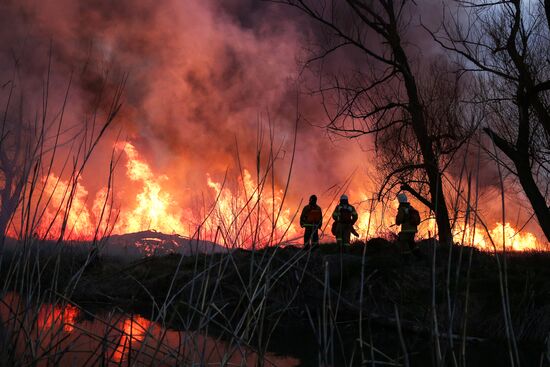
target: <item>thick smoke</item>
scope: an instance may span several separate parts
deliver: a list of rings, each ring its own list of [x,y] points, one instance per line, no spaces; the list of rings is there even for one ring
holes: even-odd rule
[[[273,148],[281,148],[275,172],[275,185],[284,188],[290,163],[296,117],[300,115],[290,197],[290,204],[296,208],[299,201],[314,192],[321,196],[321,205],[328,205],[333,193],[329,188],[342,183],[355,171],[354,191],[376,191],[369,173],[375,173],[373,151],[364,151],[358,142],[344,139],[334,142],[320,126],[327,120],[320,101],[303,95],[302,85],[316,85],[315,75],[301,69],[301,62],[311,54],[306,48],[323,41],[319,29],[290,9],[267,2],[246,0],[212,1],[151,0],[131,1],[90,0],[86,1],[54,0],[45,2],[34,0],[7,0],[0,3],[0,82],[2,98],[6,97],[9,82],[16,82],[25,93],[28,120],[39,111],[43,98],[43,88],[51,54],[51,106],[61,106],[67,84],[72,77],[71,97],[67,115],[70,125],[86,124],[86,113],[95,109],[98,91],[109,95],[122,77],[127,76],[122,109],[110,133],[103,141],[84,175],[83,184],[92,195],[105,185],[110,154],[117,139],[130,140],[156,173],[170,178],[163,185],[181,206],[190,207],[207,189],[207,173],[221,182],[226,170],[234,175],[238,172],[237,145],[242,165],[255,175],[259,140],[263,142],[260,162],[266,166],[272,126],[274,139]],[[425,33],[417,26],[407,41],[418,50],[416,61],[434,56]],[[137,189],[129,184],[122,168],[117,176],[118,198],[123,206],[133,200]],[[364,63],[364,58],[340,54],[325,63],[335,70]],[[424,24],[434,21],[424,17]],[[432,7],[427,1],[423,6]]]
[[[127,82],[119,117],[84,174],[84,184],[92,193],[105,185],[108,160],[115,138],[130,140],[158,174],[168,176],[165,186],[182,205],[189,205],[191,191],[206,190],[206,173],[220,180],[226,170],[237,173],[237,145],[242,166],[255,174],[258,145],[262,141],[260,162],[266,167],[272,126],[273,149],[281,148],[275,172],[276,186],[284,187],[291,158],[297,109],[313,123],[321,125],[324,117],[319,104],[298,96],[299,63],[306,43],[313,31],[306,23],[298,24],[283,7],[250,1],[117,1],[97,0],[82,2],[63,0],[44,2],[25,0],[3,2],[0,20],[4,25],[0,34],[3,45],[1,52],[2,81],[11,81],[15,63],[20,80],[27,84],[26,92],[39,110],[50,52],[52,56],[50,97],[59,107],[70,77],[72,82],[69,114],[73,124],[83,121],[87,111],[93,110],[98,92],[115,87],[116,81],[127,74]],[[296,202],[314,191],[322,192],[333,185],[342,182],[364,160],[356,144],[335,145],[325,138],[326,131],[302,120],[298,123],[296,153],[290,197]],[[121,200],[133,198],[121,172],[117,179],[121,188]]]

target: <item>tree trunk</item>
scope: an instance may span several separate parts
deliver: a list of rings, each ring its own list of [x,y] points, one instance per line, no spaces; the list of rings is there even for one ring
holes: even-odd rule
[[[403,75],[409,101],[409,110],[411,117],[412,127],[422,153],[423,162],[425,165],[425,171],[428,177],[432,206],[434,208],[438,229],[439,243],[451,245],[453,241],[448,211],[446,204],[444,191],[443,191],[441,174],[439,170],[439,164],[433,149],[433,145],[429,135],[423,107],[420,99],[416,82],[408,64],[408,60],[404,51],[401,47],[399,39],[396,33],[395,37],[394,52],[397,61],[402,67],[401,71]]]
[[[544,0],[544,4],[547,21],[549,30],[550,30],[550,0]]]
[[[446,244],[451,245],[453,241],[448,211],[445,200],[444,192],[443,192],[441,175],[438,169],[434,168],[432,173],[428,175],[430,176],[430,190],[433,204],[436,209],[435,210],[436,220],[439,232],[439,240],[441,244]]]
[[[533,209],[540,226],[544,233],[548,241],[550,241],[550,211],[546,203],[545,198],[540,191],[533,177],[528,160],[521,159],[525,162],[518,161],[514,163],[517,170],[520,183]]]
[[[489,128],[485,128],[484,131],[491,139],[494,143],[512,162],[517,170],[518,178],[523,190],[529,201],[532,207],[539,224],[545,235],[548,241],[550,241],[550,210],[547,204],[544,196],[539,189],[533,176],[529,162],[529,157],[528,153],[520,152],[499,136]]]

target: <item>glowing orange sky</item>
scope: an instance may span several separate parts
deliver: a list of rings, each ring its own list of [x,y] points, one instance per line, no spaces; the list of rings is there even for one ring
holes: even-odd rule
[[[269,165],[270,148],[276,151],[275,170],[266,182],[263,211],[272,204],[267,201],[285,202],[279,227],[290,227],[286,237],[299,237],[300,231],[292,217],[311,193],[316,193],[323,208],[328,210],[339,193],[335,185],[343,185],[348,177],[354,175],[347,192],[362,214],[360,226],[366,234],[368,201],[377,191],[375,160],[369,138],[352,141],[333,136],[329,139],[323,125],[326,119],[319,100],[310,97],[304,83],[314,81],[315,76],[299,67],[307,54],[305,49],[316,38],[315,29],[288,16],[281,7],[242,0],[225,2],[209,1],[118,1],[96,0],[85,4],[69,0],[59,0],[44,2],[7,0],[0,8],[5,31],[0,31],[0,41],[20,57],[27,99],[41,101],[42,85],[51,40],[53,58],[50,96],[53,116],[61,104],[69,76],[74,78],[67,115],[68,125],[84,124],[86,113],[93,104],[99,81],[127,73],[128,79],[119,118],[102,142],[79,182],[78,199],[72,213],[73,231],[87,237],[94,234],[92,228],[78,228],[78,223],[94,223],[107,180],[109,159],[114,146],[128,142],[122,150],[114,182],[115,211],[120,214],[114,232],[133,231],[150,228],[191,235],[217,195],[225,200],[225,212],[229,214],[237,203],[243,204],[241,172],[247,171],[249,190],[257,184],[258,161],[261,175]],[[490,229],[500,220],[498,194],[489,178],[483,199],[484,216],[490,217]],[[377,208],[368,231],[385,230],[393,223],[393,214]],[[509,199],[510,212],[520,213],[509,221],[518,228],[529,215],[514,193]],[[288,193],[283,194],[291,161],[295,122],[298,114],[296,154]],[[1,77],[9,78],[13,56],[11,51],[0,53]],[[68,182],[57,163],[53,182]],[[536,224],[530,223],[525,229],[536,233]],[[63,201],[58,192],[53,197],[59,203]],[[224,190],[220,186],[228,175]],[[36,112],[29,109],[27,118]],[[273,183],[275,198],[270,192]],[[220,216],[219,209],[212,216]]]

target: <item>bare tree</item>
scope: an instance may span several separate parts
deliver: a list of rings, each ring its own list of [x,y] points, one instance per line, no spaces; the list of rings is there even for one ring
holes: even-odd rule
[[[491,113],[483,130],[491,140],[506,157],[508,161],[503,161],[496,156],[518,180],[547,239],[550,240],[550,210],[548,206],[550,175],[550,76],[550,60],[548,54],[550,43],[550,2],[524,2],[520,0],[497,2],[484,2],[474,5],[468,2],[462,2],[466,17],[455,18],[453,28],[445,27],[433,37],[444,47],[454,52],[465,60],[469,70],[477,73],[482,86],[482,97],[475,102],[485,104]],[[465,25],[465,18],[470,21]]]
[[[427,126],[433,145],[433,150],[442,174],[446,174],[450,180],[454,180],[455,173],[447,173],[448,169],[457,167],[456,158],[462,147],[468,140],[479,124],[480,115],[476,115],[474,110],[463,102],[465,91],[463,77],[457,70],[446,61],[436,61],[424,70],[419,78],[419,87],[422,103],[424,107]],[[392,191],[393,188],[398,187],[409,192],[430,209],[434,209],[430,199],[430,182],[425,170],[416,168],[423,165],[422,152],[415,139],[411,139],[412,131],[408,126],[395,125],[389,128],[383,134],[379,134],[377,141],[377,150],[382,153],[378,157],[378,164],[385,177],[380,186],[379,196],[383,196],[385,191]]]
[[[401,185],[435,213],[441,243],[451,243],[452,239],[448,208],[445,198],[442,175],[447,163],[445,157],[450,158],[465,140],[464,135],[459,126],[455,126],[456,113],[448,102],[456,99],[459,94],[457,75],[443,63],[433,63],[432,68],[445,66],[435,77],[427,73],[421,74],[422,64],[418,57],[421,53],[409,42],[410,25],[417,5],[409,0],[381,0],[373,1],[351,0],[335,0],[322,2],[297,0],[279,1],[297,8],[319,24],[326,32],[320,52],[308,62],[326,62],[333,55],[344,52],[348,58],[358,59],[361,67],[349,75],[330,75],[329,85],[321,85],[320,90],[329,120],[328,129],[349,138],[370,134],[374,136],[377,151],[385,157],[382,165],[386,173],[381,192]],[[433,84],[441,91],[441,83],[450,83],[445,92],[451,98],[437,106],[438,98],[428,86]]]
[[[38,135],[33,133],[33,127],[24,123],[22,115],[23,103],[23,98],[19,99],[18,107],[11,116],[8,112],[11,107],[15,87],[13,83],[6,83],[8,89],[3,116],[0,143],[0,232],[1,236],[6,233],[8,225],[14,213],[20,202],[21,195],[25,184],[32,168],[37,154],[37,145],[33,138]]]

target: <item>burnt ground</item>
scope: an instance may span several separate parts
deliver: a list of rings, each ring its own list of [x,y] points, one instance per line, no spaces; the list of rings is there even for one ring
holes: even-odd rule
[[[465,360],[468,366],[508,366],[510,362],[503,305],[510,304],[510,318],[522,365],[549,365],[544,354],[550,326],[550,253],[530,252],[493,255],[462,246],[444,247],[427,240],[418,244],[418,256],[403,251],[394,243],[381,239],[372,239],[365,244],[357,243],[342,250],[334,244],[323,244],[318,250],[306,251],[296,247],[268,248],[256,252],[237,250],[230,253],[183,257],[175,254],[128,262],[106,258],[100,259],[86,268],[78,282],[68,286],[84,260],[81,255],[64,256],[55,271],[55,262],[41,258],[43,272],[42,289],[66,295],[72,302],[87,309],[117,307],[153,318],[161,314],[167,326],[178,329],[204,329],[229,339],[240,338],[250,346],[300,358],[305,366],[315,366],[326,362],[333,365],[358,365],[372,359],[389,363],[405,363],[405,354],[411,366],[437,365],[435,356],[441,355],[445,365],[454,365],[453,360]],[[1,268],[4,280],[7,266]],[[509,302],[502,302],[505,291]]]

